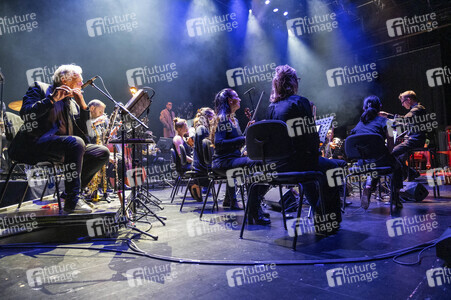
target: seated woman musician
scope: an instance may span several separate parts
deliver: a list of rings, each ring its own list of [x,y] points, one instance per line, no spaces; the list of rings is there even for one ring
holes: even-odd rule
[[[215,111],[216,113],[215,124],[211,133],[211,139],[214,144],[215,148],[212,165],[214,171],[222,175],[226,175],[226,171],[230,169],[247,167],[252,168],[260,162],[251,160],[247,157],[241,156],[241,149],[245,142],[245,138],[242,134],[238,121],[235,117],[235,113],[240,107],[241,100],[236,92],[232,89],[226,88],[217,93],[215,100]],[[266,225],[270,224],[270,220],[261,208],[261,202],[263,198],[260,189],[268,189],[264,186],[257,186],[254,192],[249,195],[249,223],[253,224],[254,220],[258,225]],[[235,191],[235,187],[227,184],[226,194],[223,206],[229,206],[233,209],[243,209],[238,206]]]
[[[215,117],[215,113],[212,108],[207,107],[203,107],[198,110],[194,120],[194,124],[195,132],[194,141],[193,158],[192,169],[197,172],[203,174],[208,174],[208,170],[209,166],[205,163],[203,149],[203,140],[210,137],[211,127],[214,121]]]
[[[275,68],[275,75],[272,82],[272,90],[270,100],[270,104],[267,110],[267,118],[286,122],[291,119],[300,118],[308,118],[309,122],[305,122],[304,132],[292,138],[293,143],[296,153],[289,158],[277,161],[277,170],[281,172],[296,171],[311,171],[316,170],[324,173],[324,182],[327,182],[325,174],[327,170],[336,168],[346,162],[338,160],[324,158],[319,155],[319,137],[317,132],[312,109],[312,103],[304,97],[296,95],[298,91],[298,78],[295,69],[286,64]],[[307,184],[304,187],[307,198],[312,206],[316,209],[316,213],[329,215],[333,221],[341,222],[341,205],[338,187],[323,186],[323,202],[325,211],[321,211],[320,207],[317,203],[319,197],[318,192],[313,185]],[[335,232],[339,228],[334,228]],[[334,218],[331,217],[334,212]]]
[[[176,117],[173,121],[176,134],[173,139],[173,143],[175,150],[177,154],[177,159],[180,159],[181,153],[180,147],[184,147],[186,154],[186,158],[187,164],[183,167],[183,171],[186,171],[191,170],[191,165],[193,161],[192,154],[192,149],[187,143],[184,136],[189,131],[188,126],[186,120]]]
[[[363,109],[364,111],[360,118],[359,122],[354,129],[351,130],[351,134],[367,134],[374,133],[380,135],[385,140],[386,138],[388,147],[386,153],[381,153],[381,157],[379,159],[371,161],[370,163],[374,163],[378,166],[390,166],[394,168],[394,175],[392,179],[393,181],[395,190],[393,202],[398,208],[402,207],[399,197],[399,190],[403,188],[402,169],[400,162],[388,151],[393,147],[393,137],[390,136],[387,126],[388,119],[378,115],[382,107],[382,104],[380,100],[377,96],[372,95],[364,98]],[[366,185],[362,194],[361,203],[361,207],[366,210],[369,207],[371,194],[376,188],[379,178],[373,178],[368,175]]]

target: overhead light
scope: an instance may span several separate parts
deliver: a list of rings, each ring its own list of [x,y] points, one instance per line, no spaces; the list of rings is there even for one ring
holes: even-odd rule
[[[271,2],[268,0],[266,0],[265,3],[267,5]]]
[[[289,15],[288,14],[288,12],[286,11],[282,14],[285,16]]]
[[[279,9],[278,8],[274,8],[273,11],[274,12],[278,12]]]

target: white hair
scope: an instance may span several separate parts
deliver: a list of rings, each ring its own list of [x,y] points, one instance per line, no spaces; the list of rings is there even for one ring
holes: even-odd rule
[[[95,99],[91,100],[88,104],[88,107],[92,107],[90,106],[97,107],[104,107],[105,109],[106,105],[103,102],[97,99]]]
[[[67,65],[63,65],[59,66],[57,70],[55,72],[52,79],[53,81],[53,85],[56,86],[60,86],[62,83],[62,79],[74,76],[74,74],[77,74],[81,76],[82,72],[82,68],[80,66],[73,64],[69,64]]]

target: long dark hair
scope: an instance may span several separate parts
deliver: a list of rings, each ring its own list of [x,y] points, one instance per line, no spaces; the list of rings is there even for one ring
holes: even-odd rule
[[[364,111],[360,118],[361,122],[365,124],[369,123],[371,121],[376,118],[376,117],[380,111],[382,106],[382,104],[380,100],[377,96],[373,95],[372,95],[365,98],[364,101],[363,107]]]
[[[277,102],[295,94],[298,92],[298,78],[295,69],[288,65],[282,65],[275,68],[275,75],[272,81],[272,89],[270,99],[271,102]]]
[[[210,132],[210,139],[214,144],[214,138],[217,126],[220,120],[226,120],[230,114],[231,113],[231,109],[229,104],[228,101],[229,98],[233,98],[233,94],[234,90],[229,88],[225,88],[216,94],[214,101],[214,107],[216,115],[216,116],[212,124]]]

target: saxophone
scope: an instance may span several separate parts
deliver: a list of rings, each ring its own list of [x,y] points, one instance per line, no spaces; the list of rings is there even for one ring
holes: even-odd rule
[[[90,194],[91,194],[91,199],[94,203],[95,202],[99,201],[98,188],[99,185],[101,181],[101,176],[100,171],[96,173],[87,186]],[[101,145],[101,139],[94,124],[91,124],[92,128],[96,135],[96,143],[97,145]]]

